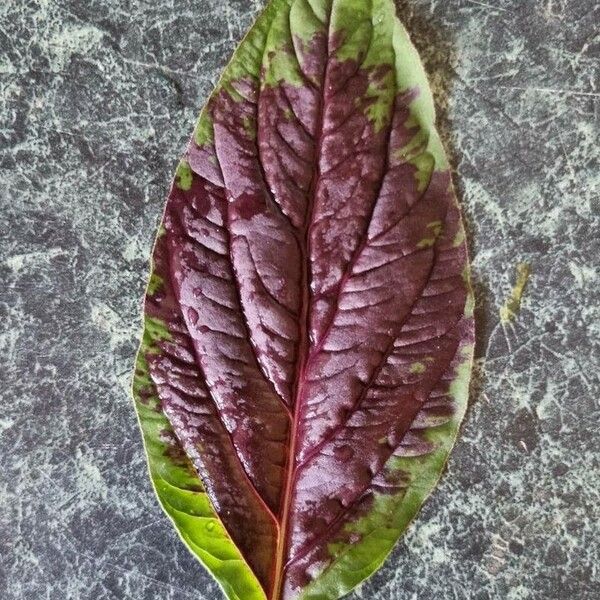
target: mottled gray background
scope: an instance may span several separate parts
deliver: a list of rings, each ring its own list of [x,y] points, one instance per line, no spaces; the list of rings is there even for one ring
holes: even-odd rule
[[[217,600],[220,592],[180,542],[151,492],[129,390],[130,372],[140,326],[140,305],[153,235],[174,166],[214,80],[261,4],[255,0],[3,0],[0,4],[0,370],[2,402],[0,410],[0,598],[8,600],[122,599]],[[470,233],[478,296],[478,375],[464,431],[443,481],[382,571],[351,597],[381,600],[496,599],[600,599],[598,584],[600,496],[598,476],[599,216],[599,4],[593,0],[402,0],[401,9],[432,77]],[[511,289],[517,261],[528,261],[534,270],[518,321],[503,328],[497,312]]]

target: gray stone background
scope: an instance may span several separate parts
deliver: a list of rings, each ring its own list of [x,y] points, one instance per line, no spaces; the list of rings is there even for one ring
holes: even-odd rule
[[[0,597],[7,600],[124,599],[217,600],[221,593],[180,542],[152,494],[128,387],[140,326],[140,307],[153,235],[174,167],[202,104],[235,45],[262,4],[259,0],[3,0],[0,4],[0,394]],[[478,599],[600,599],[598,578],[600,498],[598,464],[599,228],[599,4],[593,0],[401,0],[401,14],[423,56],[440,106],[440,124],[452,157],[471,240],[479,327],[477,374],[464,432],[441,484],[383,569],[351,597],[381,600]],[[517,261],[529,262],[533,271],[517,321],[502,327],[497,313],[511,289]]]

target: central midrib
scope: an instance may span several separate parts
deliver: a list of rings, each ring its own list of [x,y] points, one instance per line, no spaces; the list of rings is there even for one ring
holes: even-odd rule
[[[313,163],[313,174],[307,196],[307,206],[302,230],[298,238],[302,268],[301,286],[302,292],[302,302],[299,320],[299,346],[298,359],[293,388],[293,415],[286,471],[285,487],[281,502],[281,518],[275,556],[273,585],[269,600],[280,600],[283,585],[291,503],[294,490],[296,449],[298,421],[303,397],[303,385],[310,344],[309,336],[310,320],[310,231],[316,191],[321,176],[320,165],[324,115],[330,54],[330,33],[331,11],[326,25],[327,44],[326,59],[322,77],[322,89],[316,122],[316,133]]]

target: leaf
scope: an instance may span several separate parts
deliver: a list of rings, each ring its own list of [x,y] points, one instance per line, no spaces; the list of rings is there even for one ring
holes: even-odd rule
[[[178,168],[153,253],[153,267],[145,302],[145,326],[134,379],[134,393],[152,480],[160,501],[186,544],[216,578],[229,598],[244,600],[338,599],[379,567],[438,480],[466,409],[473,345],[473,317],[465,236],[447,162],[435,127],[432,97],[419,58],[396,14],[392,0],[271,0],[232,58],[200,117],[194,136]]]

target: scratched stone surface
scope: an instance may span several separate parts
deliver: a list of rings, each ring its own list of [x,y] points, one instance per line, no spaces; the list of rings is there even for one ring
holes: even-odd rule
[[[129,391],[131,369],[140,329],[140,308],[152,240],[171,176],[198,111],[234,47],[260,7],[261,1],[224,0],[4,0],[0,5],[0,394],[0,587],[3,600],[219,599],[219,590],[179,540],[152,493]],[[453,162],[470,234],[477,293],[478,341],[477,376],[465,428],[441,484],[382,570],[350,597],[378,600],[501,599],[599,599],[598,577],[600,501],[597,446],[600,330],[598,259],[600,255],[599,164],[599,4],[592,0],[401,0],[400,11],[419,48],[435,88],[442,128]],[[502,324],[498,311],[512,291],[518,262],[528,262],[532,271],[517,319]]]

